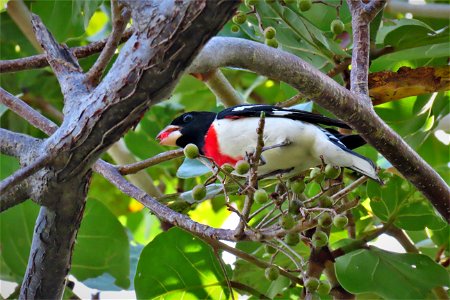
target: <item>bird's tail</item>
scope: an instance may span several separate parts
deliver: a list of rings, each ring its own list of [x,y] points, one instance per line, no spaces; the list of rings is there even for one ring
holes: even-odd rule
[[[346,150],[352,154],[352,165],[347,167],[370,178],[380,183],[381,184],[383,184],[383,181],[378,177],[377,172],[376,165],[369,159],[357,153],[350,150]]]

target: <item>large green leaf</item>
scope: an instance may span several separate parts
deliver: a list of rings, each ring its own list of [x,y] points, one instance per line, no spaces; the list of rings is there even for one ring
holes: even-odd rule
[[[1,214],[0,215],[0,232],[1,254],[3,259],[9,270],[0,269],[1,276],[3,277],[7,275],[16,279],[17,282],[20,282],[25,273],[29,255],[33,233],[34,224],[39,211],[39,207],[31,201],[26,202],[11,208]]]
[[[74,1],[34,1],[31,5],[31,11],[40,16],[44,23],[49,29],[55,37],[57,41],[61,42],[66,41],[70,38],[79,37],[84,34],[88,21],[97,7],[101,4],[102,0]],[[66,25],[70,23],[70,27]]]
[[[137,296],[140,299],[151,299],[155,298],[168,299],[179,299],[183,298],[192,299],[215,299],[226,298],[229,292],[225,281],[225,277],[217,260],[210,246],[199,239],[178,228],[174,227],[168,231],[160,234],[144,248],[140,257],[134,282]]]
[[[397,24],[390,26],[383,26],[379,32],[377,39],[377,44],[383,44],[386,46],[392,46],[397,50],[412,48],[425,45],[444,43],[448,41],[450,37],[449,34],[449,27],[447,26],[435,31],[431,26],[419,20],[413,19],[405,19],[407,18],[394,21]]]
[[[403,61],[407,61],[419,59],[431,59],[439,57],[448,57],[450,50],[450,43],[442,43],[423,46],[412,48],[394,52],[389,54],[384,55],[374,60],[371,65],[370,70],[372,72],[382,71],[392,67]]]
[[[340,284],[348,291],[355,294],[371,292],[379,295],[387,299],[426,299],[432,288],[439,286],[448,286],[450,282],[448,272],[441,266],[425,255],[407,253],[405,254],[393,253],[385,251],[372,247],[369,250],[363,249],[352,252],[337,258],[335,266],[337,278]]]
[[[123,288],[127,288],[130,284],[129,275],[129,245],[127,236],[123,227],[114,215],[100,202],[90,198],[87,202],[84,216],[77,237],[77,241],[73,256],[71,273],[79,280],[98,277],[104,273],[108,273],[114,277],[116,285]]]
[[[420,230],[426,227],[433,229],[439,229],[446,225],[444,222],[435,212],[427,200],[425,200],[421,194],[416,192],[412,185],[405,180],[397,176],[394,176],[386,181],[385,185],[380,187],[377,183],[371,182],[367,182],[367,195],[371,200],[370,205],[375,215],[385,222],[392,220],[396,226],[406,230]]]

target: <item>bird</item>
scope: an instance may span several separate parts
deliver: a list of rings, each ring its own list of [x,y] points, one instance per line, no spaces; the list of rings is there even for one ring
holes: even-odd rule
[[[342,135],[334,127],[351,129],[347,124],[341,121],[298,109],[277,107],[273,105],[257,104],[243,104],[227,108],[217,113],[202,111],[195,111],[184,113],[176,118],[156,136],[161,145],[184,147],[188,144],[195,144],[201,154],[211,159],[219,166],[227,164],[234,166],[239,161],[245,158],[256,149],[258,135],[256,131],[262,111],[265,116],[265,124],[263,134],[264,147],[262,148],[261,163],[258,167],[258,175],[262,177],[277,174],[288,176],[294,175],[325,163],[338,167],[348,168],[366,176],[378,182],[383,183],[377,174],[377,166],[370,160],[352,150],[365,144],[365,140],[358,135]]]

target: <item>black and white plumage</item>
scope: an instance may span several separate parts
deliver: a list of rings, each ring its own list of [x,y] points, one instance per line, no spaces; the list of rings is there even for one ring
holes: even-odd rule
[[[228,108],[218,113],[204,112],[189,112],[178,117],[157,136],[161,144],[183,147],[190,143],[196,143],[202,154],[213,159],[219,166],[228,163],[233,165],[238,161],[244,158],[246,154],[254,152],[257,142],[257,129],[261,112],[264,112],[266,117],[263,137],[265,149],[262,154],[263,164],[258,167],[258,174],[262,175],[280,172],[295,174],[321,164],[322,160],[327,164],[349,168],[380,182],[376,172],[376,166],[371,160],[351,150],[364,144],[364,140],[359,135],[343,135],[331,128],[323,128],[318,125],[332,126],[342,128],[351,128],[341,121],[329,118],[321,115],[295,109],[281,108],[269,105],[241,105]]]

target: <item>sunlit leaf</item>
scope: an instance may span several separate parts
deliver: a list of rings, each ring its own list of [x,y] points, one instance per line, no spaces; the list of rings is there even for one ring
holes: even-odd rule
[[[225,277],[217,260],[210,246],[199,239],[180,229],[176,228],[171,228],[170,230],[159,235],[143,249],[141,256],[138,263],[135,281],[136,294],[139,299],[146,299],[160,297],[171,299],[179,299],[184,296],[189,298],[204,299],[210,298],[215,299],[222,297],[227,298],[228,290],[225,281]]]
[[[77,242],[73,256],[71,273],[79,280],[84,280],[97,277],[105,273],[109,273],[115,280],[114,282],[118,287],[126,288],[130,285],[129,274],[129,245],[127,236],[123,227],[114,215],[100,202],[90,198],[87,202],[84,215],[77,237]]]
[[[402,254],[384,251],[371,247],[369,250],[363,249],[351,252],[336,259],[336,273],[339,283],[348,291],[355,294],[371,292],[387,299],[425,299],[433,287],[449,285],[449,274],[444,268],[425,255],[408,253]]]

